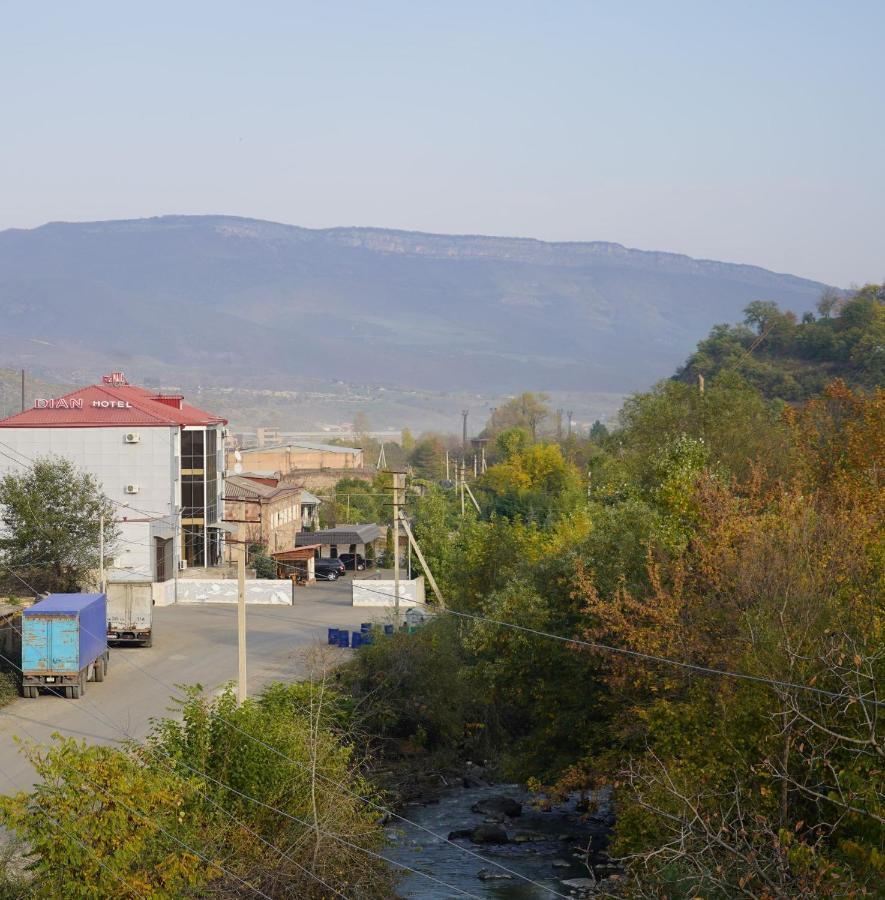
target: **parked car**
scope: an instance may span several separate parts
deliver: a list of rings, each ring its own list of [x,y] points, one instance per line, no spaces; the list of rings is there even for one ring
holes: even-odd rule
[[[366,559],[360,554],[347,553],[343,553],[338,556],[340,561],[344,563],[346,569],[352,570],[363,571],[366,569],[367,565]]]
[[[326,558],[318,558],[314,560],[314,572],[316,579],[323,580],[333,581],[344,575],[346,571],[344,563],[340,559]]]

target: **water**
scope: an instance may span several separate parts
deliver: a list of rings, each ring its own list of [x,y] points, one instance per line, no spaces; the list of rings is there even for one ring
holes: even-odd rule
[[[599,821],[586,821],[576,809],[577,797],[548,811],[541,811],[531,805],[531,796],[518,785],[496,785],[476,788],[452,788],[442,794],[438,802],[425,805],[410,805],[401,811],[403,816],[443,837],[456,829],[471,828],[490,820],[487,816],[470,810],[480,800],[498,796],[510,797],[523,804],[522,816],[504,819],[501,823],[508,833],[510,844],[478,845],[465,838],[454,840],[457,847],[440,840],[415,826],[394,819],[388,829],[391,845],[384,853],[388,858],[446,882],[445,887],[417,874],[405,873],[398,891],[399,897],[435,900],[464,896],[457,889],[474,896],[499,900],[530,900],[553,897],[552,890],[569,897],[570,889],[562,884],[563,879],[589,877],[585,851],[590,844],[596,851],[607,844],[607,828]],[[484,869],[499,876],[507,874],[492,863],[498,863],[515,873],[510,880],[481,880],[477,874]],[[611,807],[609,794],[600,792],[599,805],[605,812]],[[524,876],[540,886],[535,885],[517,876]],[[459,848],[466,848],[477,855],[473,856]]]

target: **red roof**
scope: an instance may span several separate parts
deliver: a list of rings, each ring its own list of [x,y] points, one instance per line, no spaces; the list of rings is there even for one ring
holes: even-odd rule
[[[226,420],[183,402],[178,395],[163,395],[132,385],[116,385],[102,384],[85,387],[58,398],[35,399],[33,408],[0,420],[0,428],[63,427],[151,427],[196,426],[227,424]]]

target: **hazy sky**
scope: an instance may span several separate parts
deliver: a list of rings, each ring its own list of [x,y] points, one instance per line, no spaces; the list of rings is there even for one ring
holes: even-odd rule
[[[885,0],[648,2],[429,0],[358,2],[99,2],[40,3],[0,0],[0,228],[34,226],[50,220],[85,220],[181,213],[229,213],[309,226],[368,225],[447,232],[519,235],[554,240],[612,240],[631,246],[755,264],[839,284],[885,279]]]

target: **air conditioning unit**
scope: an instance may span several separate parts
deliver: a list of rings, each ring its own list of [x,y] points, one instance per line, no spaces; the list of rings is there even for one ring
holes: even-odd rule
[[[138,484],[126,484],[125,487],[125,494],[138,494],[140,489]]]
[[[179,570],[186,570],[187,568],[187,561],[184,559],[180,559],[178,565]]]
[[[134,432],[130,432],[125,434],[124,439],[125,443],[130,444],[140,443],[140,435]]]

